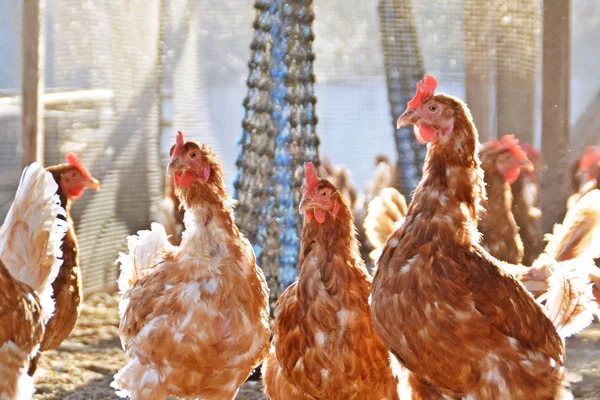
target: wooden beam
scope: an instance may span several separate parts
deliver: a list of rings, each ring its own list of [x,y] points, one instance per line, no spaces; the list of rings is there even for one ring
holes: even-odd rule
[[[22,101],[21,105],[22,113],[22,168],[35,161],[44,163],[44,107],[42,99],[45,83],[45,58],[44,25],[43,21],[45,0],[24,0],[22,6]]]
[[[570,178],[570,161],[568,151],[570,145],[569,130],[569,96],[570,70],[569,66],[570,52],[570,0],[543,0],[543,47],[542,80],[542,156],[548,163],[551,159],[552,168],[547,168],[541,178],[541,204],[543,213],[542,224],[545,232],[551,232],[554,223],[562,221],[566,208],[566,200],[571,191]]]
[[[596,145],[600,144],[600,90],[589,106],[587,106],[576,122],[572,130],[571,139],[571,148],[573,156],[573,159],[580,156],[585,147],[589,145]]]

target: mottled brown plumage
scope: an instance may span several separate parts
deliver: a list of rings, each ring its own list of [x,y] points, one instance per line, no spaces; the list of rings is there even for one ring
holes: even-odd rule
[[[484,204],[484,211],[480,213],[478,228],[482,235],[482,246],[493,256],[501,260],[511,263],[522,263],[524,251],[518,227],[512,212],[513,197],[510,184],[499,171],[497,165],[504,162],[502,159],[511,157],[510,152],[507,148],[502,147],[498,149],[482,151],[480,155],[481,159],[481,166],[484,172],[484,179],[486,186],[487,200]]]
[[[524,250],[522,263],[530,266],[543,250],[544,245],[540,222],[541,212],[539,208],[539,201],[538,197],[539,187],[537,179],[533,180],[530,176],[523,174],[511,185],[513,196],[513,201],[512,212],[516,223],[519,228],[519,232],[523,245]],[[538,174],[535,170],[532,174]]]
[[[524,253],[522,262],[526,265],[531,265],[534,261],[542,252],[544,247],[542,230],[541,229],[541,213],[539,201],[539,172],[543,165],[541,161],[541,154],[529,144],[523,143],[521,146],[532,163],[533,168],[529,171],[524,171],[511,185],[513,196],[512,212],[516,223],[519,228],[519,233],[523,243]]]
[[[298,281],[288,287],[278,300],[274,328],[273,347],[263,367],[263,379],[267,396],[274,400],[297,399],[378,399],[398,399],[398,378],[393,375],[388,350],[375,334],[371,321],[368,301],[371,285],[371,279],[359,254],[352,214],[346,200],[329,181],[317,178],[315,173],[312,185],[308,177],[301,208],[306,214],[303,230]]]
[[[120,306],[121,321],[120,333],[123,346],[127,353],[127,363],[115,376],[112,386],[133,399],[163,399],[169,396],[222,400],[233,399],[242,383],[267,355],[269,342],[268,305],[268,290],[263,273],[257,266],[252,247],[234,224],[232,203],[226,192],[221,169],[212,150],[206,145],[191,142],[183,143],[183,135],[179,132],[176,146],[171,152],[170,171],[173,175],[177,194],[185,210],[185,229],[180,247],[170,245],[163,227],[154,223],[151,231],[142,231],[128,240],[130,254],[120,254],[121,272],[119,287],[123,296]]]
[[[413,394],[413,398],[441,398],[441,393],[454,398],[469,396],[480,399],[554,399],[560,386],[564,353],[563,343],[552,322],[523,286],[499,267],[499,262],[478,245],[479,237],[476,226],[480,200],[485,198],[482,172],[476,150],[478,137],[469,111],[459,99],[440,94],[433,96],[433,89],[420,105],[407,109],[398,123],[416,125],[417,139],[429,143],[423,178],[415,193],[404,223],[388,240],[384,248],[373,284],[371,310],[376,331],[387,346],[420,382],[430,385],[432,390],[425,394]]]
[[[29,356],[40,343],[44,334],[44,326],[42,322],[40,301],[36,292],[29,286],[14,279],[0,260],[0,390],[0,399],[17,400],[19,377],[28,366],[30,361]]]
[[[85,173],[81,173],[79,166],[67,163],[45,168],[51,173],[58,186],[57,194],[59,195],[61,206],[66,210],[66,218],[58,217],[66,220],[68,224],[68,230],[65,236],[62,248],[63,256],[63,263],[56,278],[53,283],[54,298],[56,306],[54,315],[48,322],[39,353],[31,363],[28,374],[33,376],[37,368],[37,363],[43,351],[56,349],[68,337],[74,328],[78,318],[83,295],[81,269],[78,253],[78,246],[74,223],[71,214],[72,200],[80,197],[85,189],[95,190],[99,188],[98,182],[92,177]]]

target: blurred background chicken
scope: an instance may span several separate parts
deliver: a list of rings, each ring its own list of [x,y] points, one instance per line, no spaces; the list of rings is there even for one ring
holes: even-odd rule
[[[120,396],[128,396],[133,400],[149,399],[158,400],[173,396],[182,398],[195,397],[226,400],[235,398],[240,386],[267,355],[269,343],[269,330],[268,288],[262,271],[258,268],[252,247],[234,223],[232,202],[225,190],[221,168],[212,150],[207,145],[184,141],[182,132],[178,132],[176,143],[171,149],[169,172],[173,176],[176,192],[185,210],[185,230],[179,247],[169,244],[165,228],[154,222],[151,231],[142,231],[128,239],[129,254],[121,254],[118,260],[121,266],[119,286],[122,297],[119,307],[121,320],[120,334],[123,347],[127,354],[126,364],[115,375],[112,385]]]
[[[302,399],[399,399],[399,378],[393,374],[390,356],[386,348],[376,335],[372,326],[368,302],[371,284],[371,278],[359,254],[351,210],[345,197],[329,180],[319,178],[313,165],[309,162],[305,165],[306,177],[300,211],[305,215],[302,236],[299,280],[287,288],[278,300],[271,351],[263,366],[263,375],[266,395],[273,400]]]
[[[34,376],[39,358],[43,351],[56,349],[71,333],[77,321],[83,296],[81,269],[79,261],[77,238],[71,212],[72,202],[80,198],[86,189],[97,190],[101,187],[98,182],[90,173],[76,154],[69,152],[66,156],[66,163],[45,168],[51,174],[58,186],[57,191],[60,200],[60,204],[66,212],[65,219],[68,225],[68,230],[62,245],[63,261],[57,277],[52,284],[56,309],[54,314],[47,325],[40,351],[32,361],[29,370],[29,375]]]
[[[381,253],[381,249],[387,240],[388,236],[401,226],[407,211],[407,204],[405,198],[394,187],[386,187],[379,194],[368,203],[368,207],[367,214],[364,221],[364,227],[365,233],[373,249],[369,254],[370,260],[375,264]]]
[[[51,175],[39,163],[33,163],[24,170],[12,205],[0,230],[0,399],[13,400],[31,398],[34,390],[32,378],[27,375],[30,361],[38,352],[43,338],[46,324],[55,311],[52,284],[57,275],[62,263],[61,245],[68,226],[64,219],[65,213],[57,194],[58,186]]]
[[[154,204],[151,208],[152,217],[154,221],[160,224],[164,227],[166,232],[169,237],[169,242],[173,245],[179,245],[181,241],[181,236],[184,229],[184,210],[181,208],[179,199],[175,194],[175,189],[172,176],[169,173],[165,178],[165,188],[164,197],[158,204]]]
[[[518,178],[511,185],[513,198],[512,207],[512,212],[516,223],[519,229],[519,233],[523,244],[524,253],[522,262],[526,265],[531,265],[543,250],[543,236],[541,226],[541,212],[539,202],[539,171],[544,167],[541,161],[541,155],[534,147],[527,143],[521,143],[520,146],[526,154],[528,159],[532,162],[532,168],[527,168],[521,171]]]
[[[482,147],[479,154],[484,175],[484,181],[486,186],[487,198],[483,205],[484,209],[479,216],[478,230],[482,233],[481,244],[491,255],[501,260],[513,263],[520,263],[523,258],[523,245],[512,210],[513,206],[513,197],[511,186],[519,177],[523,169],[533,169],[532,163],[531,163],[513,135],[507,135],[502,138],[502,142],[493,141]]]
[[[576,162],[577,168],[576,173],[573,174],[572,178],[575,191],[567,200],[567,208],[571,208],[575,204],[587,193],[592,190],[599,188],[600,176],[600,149],[591,145],[585,151],[582,157]]]
[[[372,200],[378,196],[384,189],[395,186],[397,175],[395,171],[396,166],[391,164],[389,160],[386,156],[381,155],[376,158],[375,167],[371,179],[367,182],[363,191],[359,192],[352,182],[350,170],[344,166],[335,166],[328,159],[324,158],[318,170],[320,176],[332,182],[349,202],[354,218],[357,230],[357,237],[360,244],[361,257],[367,262],[368,266],[372,266],[370,254],[374,251],[373,243],[369,240],[364,223],[367,217],[368,211],[368,206]]]

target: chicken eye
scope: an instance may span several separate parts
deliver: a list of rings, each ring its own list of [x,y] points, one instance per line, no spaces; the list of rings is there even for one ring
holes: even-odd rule
[[[76,178],[77,176],[77,172],[75,171],[74,170],[71,174],[72,179],[73,178]]]
[[[320,193],[322,194],[320,195],[324,197],[327,196],[327,191],[323,191]]]
[[[189,154],[190,158],[194,159],[195,158],[196,158],[197,155],[195,151],[193,151]]]
[[[438,111],[438,105],[436,104],[431,104],[428,108],[430,112],[434,112]]]

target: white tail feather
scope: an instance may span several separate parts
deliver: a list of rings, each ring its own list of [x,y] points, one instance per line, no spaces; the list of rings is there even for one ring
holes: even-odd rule
[[[554,264],[552,273],[549,278],[548,291],[537,300],[541,302],[545,301],[545,307],[548,316],[551,320],[560,336],[566,338],[581,331],[591,324],[593,318],[598,312],[598,307],[593,294],[593,284],[590,284],[589,271],[596,266],[590,261],[589,265],[582,265],[582,261],[566,261]]]
[[[164,227],[157,223],[151,223],[151,230],[146,230],[138,231],[137,235],[127,237],[129,253],[120,252],[117,261],[120,265],[120,275],[118,281],[118,285],[120,294],[125,294],[133,285],[138,280],[145,276],[148,271],[154,266],[156,256],[164,249],[171,247]]]
[[[524,276],[524,281],[536,281],[547,285],[547,291],[538,298],[538,302],[543,303],[548,315],[561,337],[565,338],[586,328],[592,322],[594,314],[598,314],[598,305],[593,294],[593,288],[592,277],[598,272],[593,260],[600,254],[600,190],[594,190],[589,192],[578,201],[568,212],[562,224],[555,224],[552,234],[546,235],[548,242],[544,253],[535,261],[533,266]],[[525,287],[532,288],[525,282]]]
[[[546,238],[548,242],[544,252],[558,261],[582,257],[585,258],[598,258],[600,255],[600,190],[595,189],[589,192],[582,197],[567,213],[562,224],[555,224],[552,234],[547,234]]]
[[[52,284],[62,264],[62,253],[61,248],[64,236],[68,229],[68,223],[56,216],[65,216],[65,210],[61,207],[59,198],[57,194],[58,186],[51,174],[44,169],[39,163],[34,163],[24,169],[14,200],[0,231],[0,258],[14,278],[30,286],[39,294],[43,312],[42,317],[45,323],[52,315],[54,311]]]

